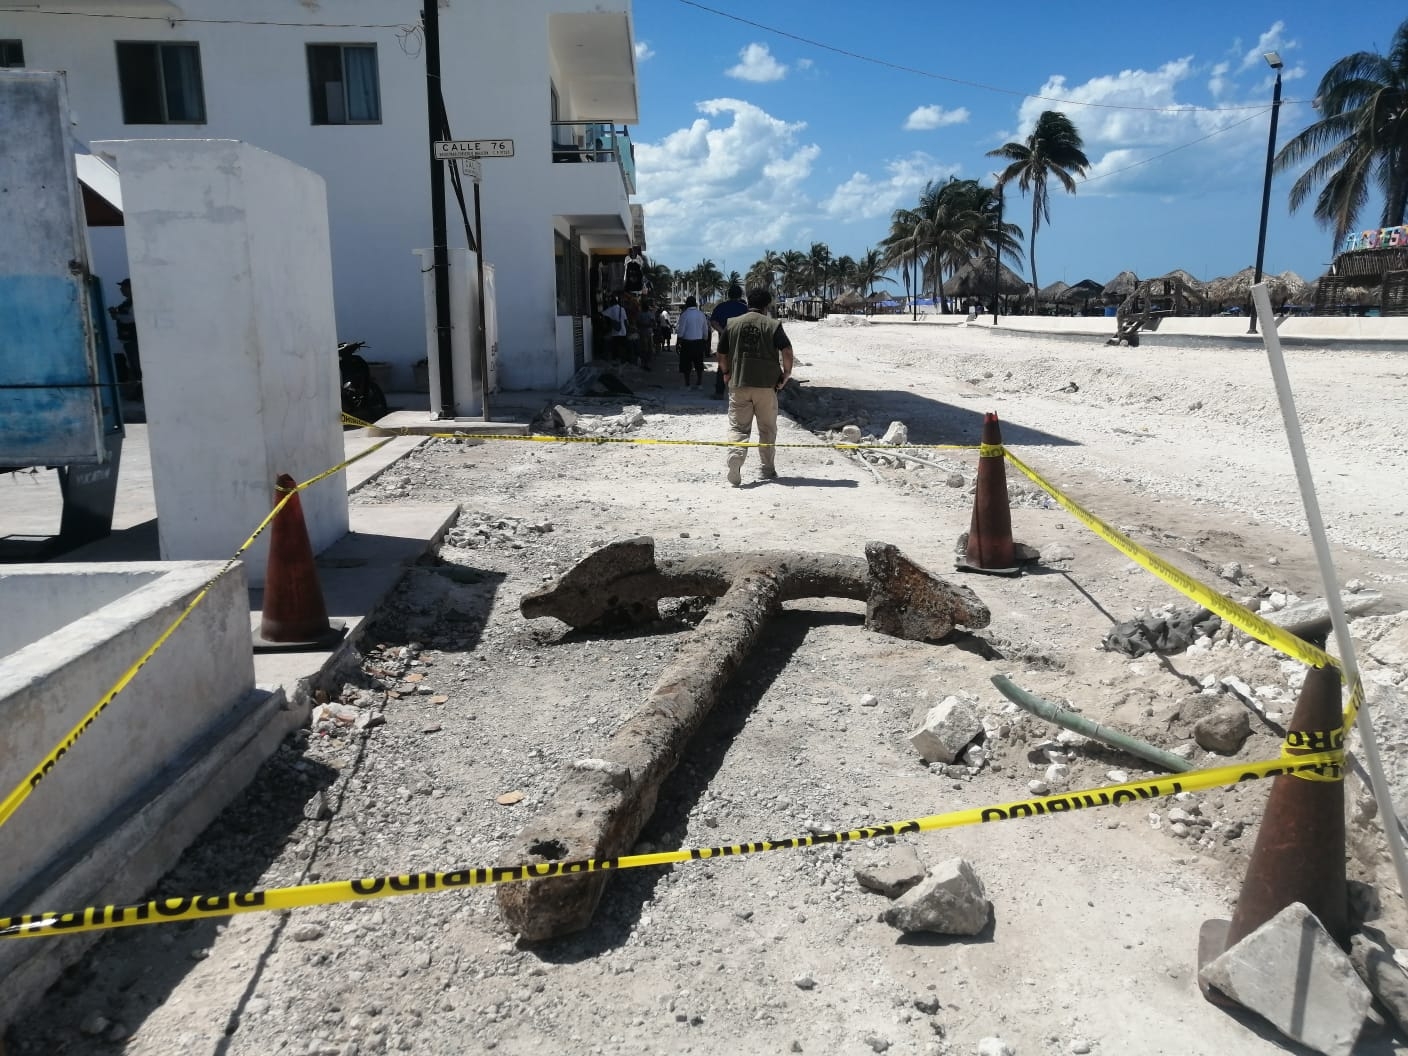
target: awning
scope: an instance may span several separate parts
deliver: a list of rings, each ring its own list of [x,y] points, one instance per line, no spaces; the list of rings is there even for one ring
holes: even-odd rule
[[[124,222],[119,173],[99,156],[83,153],[75,153],[75,163],[77,175],[82,191],[86,219],[89,226],[122,226]]]

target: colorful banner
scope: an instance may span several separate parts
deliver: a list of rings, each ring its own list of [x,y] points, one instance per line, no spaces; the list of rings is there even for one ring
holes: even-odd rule
[[[1398,248],[1408,248],[1408,226],[1400,225],[1392,227],[1365,230],[1347,235],[1340,252],[1348,252],[1369,249]]]

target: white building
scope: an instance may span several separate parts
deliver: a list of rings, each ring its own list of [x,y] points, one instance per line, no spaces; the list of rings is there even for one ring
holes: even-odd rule
[[[369,342],[368,357],[394,364],[394,388],[410,387],[412,365],[428,355],[419,249],[430,247],[429,168],[431,161],[419,0],[20,0],[0,10],[0,64],[66,71],[77,141],[193,137],[241,139],[318,172],[327,181],[339,336]],[[630,244],[645,240],[640,209],[628,202],[635,189],[631,144],[622,127],[639,120],[630,0],[440,0],[441,62],[446,109],[454,139],[513,139],[514,156],[483,160],[482,201],[485,256],[496,272],[499,381],[504,388],[555,387],[591,354],[591,314]],[[126,268],[121,228],[93,230],[95,267],[111,297]],[[458,207],[449,196],[449,246],[468,244]],[[472,222],[471,183],[464,182]]]

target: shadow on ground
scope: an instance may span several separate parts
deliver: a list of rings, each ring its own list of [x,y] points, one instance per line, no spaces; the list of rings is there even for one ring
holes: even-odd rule
[[[861,626],[865,618],[859,613],[785,610],[768,620],[766,646],[753,652],[723,689],[720,698],[689,742],[689,751],[660,789],[657,806],[638,839],[662,851],[686,846],[686,830],[690,814],[723,765],[728,752],[757,705],[813,630],[828,625]],[[660,882],[674,866],[625,870],[611,879],[589,929],[576,935],[530,946],[539,959],[552,963],[570,963],[587,960],[624,945]],[[769,833],[768,838],[779,838],[799,833]]]

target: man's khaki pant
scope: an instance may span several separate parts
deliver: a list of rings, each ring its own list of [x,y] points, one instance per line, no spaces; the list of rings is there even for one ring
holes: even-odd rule
[[[758,441],[764,446],[757,448],[762,469],[766,471],[775,469],[775,449],[772,445],[776,443],[778,403],[776,390],[769,387],[730,387],[728,411],[729,437],[731,442],[748,441],[755,418],[758,426]],[[730,468],[742,467],[749,449],[741,447],[728,448],[727,462]]]

